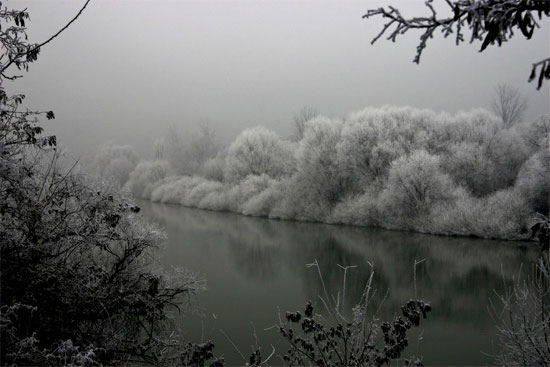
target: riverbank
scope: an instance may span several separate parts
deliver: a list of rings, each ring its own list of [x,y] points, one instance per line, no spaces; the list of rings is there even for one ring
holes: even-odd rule
[[[285,140],[266,128],[258,127],[243,131],[226,150],[212,148],[214,144],[207,135],[186,147],[173,143],[157,146],[155,160],[137,162],[137,155],[132,155],[131,147],[106,147],[98,156],[98,166],[105,177],[118,173],[119,182],[136,196],[156,202],[178,204],[190,207],[278,219],[377,227],[451,236],[471,236],[509,240],[526,239],[536,212],[548,213],[550,198],[550,165],[549,136],[542,133],[550,124],[550,119],[542,117],[536,122],[506,126],[493,114],[485,110],[474,110],[453,115],[405,107],[370,108],[351,114],[344,119],[317,117],[307,122],[303,136],[296,140]]]

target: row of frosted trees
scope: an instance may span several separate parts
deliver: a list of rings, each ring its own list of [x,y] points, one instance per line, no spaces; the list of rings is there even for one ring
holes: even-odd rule
[[[98,155],[97,163],[103,176],[116,171],[117,180],[137,196],[159,202],[273,218],[375,226],[451,235],[471,235],[500,238],[517,238],[525,235],[532,216],[537,212],[548,214],[550,171],[550,117],[543,116],[533,122],[508,126],[489,111],[475,110],[454,115],[405,107],[401,108],[387,106],[380,108],[368,108],[341,119],[317,116],[303,124],[301,138],[296,141],[286,140],[266,128],[258,127],[243,131],[227,149],[215,149],[213,134],[203,132],[196,143],[185,146],[172,142],[155,148],[156,159],[138,162],[137,156],[131,147],[104,147]]]

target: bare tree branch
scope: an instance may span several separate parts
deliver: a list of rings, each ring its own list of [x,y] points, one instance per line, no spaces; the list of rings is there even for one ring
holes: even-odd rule
[[[444,0],[449,7],[450,15],[446,17],[439,17],[432,4],[434,0],[428,0],[424,3],[430,12],[430,16],[408,18],[403,16],[399,10],[393,7],[373,9],[367,11],[363,18],[367,19],[378,16],[387,20],[382,29],[372,40],[372,44],[378,41],[383,35],[388,34],[387,39],[395,42],[397,38],[411,30],[423,30],[413,61],[418,64],[429,39],[433,37],[436,30],[440,29],[445,38],[455,33],[455,41],[457,45],[465,41],[465,28],[470,30],[469,42],[482,41],[480,52],[484,51],[488,46],[496,43],[500,46],[514,36],[514,30],[519,30],[525,38],[530,39],[539,26],[536,20],[536,14],[540,20],[543,16],[550,16],[550,0],[511,0],[505,1],[483,0]],[[541,66],[539,73],[537,90],[541,88],[544,80],[550,78],[550,58],[534,64],[529,81],[536,79],[537,66]]]
[[[0,79],[4,78],[12,80],[19,76],[7,76],[5,73],[8,68],[15,63],[20,68],[22,64],[26,68],[28,63],[35,61],[40,51],[41,47],[47,44],[60,35],[64,31],[74,22],[78,19],[90,2],[92,0],[87,0],[77,14],[63,27],[57,32],[45,41],[35,45],[23,44],[19,41],[18,36],[20,34],[24,34],[26,40],[26,35],[24,25],[24,19],[28,19],[28,13],[25,11],[16,11],[8,12],[7,10],[1,11],[6,19],[14,19],[17,26],[21,25],[21,28],[11,29],[14,27],[10,27],[6,32],[14,35],[14,37],[6,38],[2,37],[2,47],[16,52],[8,52],[8,62],[4,65],[0,65]],[[18,43],[18,45],[13,44],[4,44],[5,39],[9,43]],[[26,46],[13,48],[14,45],[17,46]],[[24,61],[20,60],[25,57]]]
[[[527,108],[527,101],[521,94],[518,89],[506,84],[499,84],[495,89],[495,95],[492,104],[493,111],[499,116],[505,125],[505,126],[510,127],[520,121]]]

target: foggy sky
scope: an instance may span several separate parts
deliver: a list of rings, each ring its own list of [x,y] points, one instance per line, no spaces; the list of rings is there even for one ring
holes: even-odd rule
[[[132,144],[144,155],[149,154],[155,139],[164,135],[168,126],[175,123],[184,133],[201,120],[209,120],[222,141],[230,141],[245,127],[265,125],[286,137],[292,130],[292,117],[303,105],[312,106],[327,116],[342,116],[368,106],[405,105],[453,112],[479,107],[489,108],[495,85],[505,82],[519,88],[529,100],[527,120],[550,112],[550,82],[537,92],[534,83],[527,83],[531,63],[550,55],[550,28],[548,18],[544,19],[532,40],[526,41],[519,33],[502,47],[490,47],[482,53],[478,52],[480,44],[455,46],[453,39],[445,39],[438,33],[425,50],[420,65],[412,63],[420,34],[412,32],[395,43],[382,40],[371,47],[370,42],[380,29],[382,22],[377,19],[367,21],[360,18],[368,9],[390,4],[402,8],[404,13],[425,14],[424,0],[358,1],[103,1],[93,0],[82,16],[65,32],[42,50],[38,60],[20,80],[5,83],[9,93],[20,92],[27,94],[26,105],[32,109],[54,110],[57,119],[43,123],[47,133],[55,133],[63,145],[76,156],[91,154],[103,143]],[[27,8],[30,14],[29,37],[32,42],[41,42],[57,31],[77,12],[84,1],[11,1],[4,4],[13,8]]]

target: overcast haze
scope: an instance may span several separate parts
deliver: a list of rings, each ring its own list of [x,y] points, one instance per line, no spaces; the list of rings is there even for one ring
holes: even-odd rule
[[[407,105],[453,112],[478,107],[489,107],[494,87],[501,82],[518,87],[529,100],[527,120],[550,112],[550,82],[537,92],[534,84],[527,83],[531,63],[547,57],[550,52],[550,28],[546,17],[531,41],[524,40],[519,34],[502,47],[492,47],[479,54],[479,44],[455,46],[452,39],[445,40],[440,34],[430,41],[419,66],[412,63],[419,35],[413,32],[394,43],[383,41],[371,46],[370,42],[383,24],[377,19],[366,21],[361,18],[367,9],[390,3],[402,8],[404,13],[425,13],[424,0],[393,1],[105,1],[92,0],[82,16],[63,34],[42,50],[38,63],[32,65],[25,77],[8,85],[8,92],[25,92],[29,108],[54,110],[57,118],[46,123],[46,131],[57,134],[62,144],[76,155],[90,155],[101,143],[133,144],[143,155],[151,152],[154,139],[162,136],[170,124],[176,124],[184,131],[200,120],[209,120],[223,141],[231,141],[243,128],[263,124],[284,136],[290,135],[293,115],[304,105],[312,106],[328,116],[341,116],[368,106]],[[8,5],[14,8],[27,8],[30,14],[29,39],[39,43],[63,26],[78,10],[84,1],[10,1]]]

